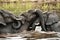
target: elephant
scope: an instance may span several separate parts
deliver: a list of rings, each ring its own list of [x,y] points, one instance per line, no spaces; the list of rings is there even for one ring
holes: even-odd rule
[[[34,10],[28,10],[28,11],[21,14],[20,17],[23,25],[21,26],[20,31],[27,30],[28,31],[35,30],[35,26],[36,28],[35,23],[36,22],[38,21],[40,24],[42,28],[42,31],[46,31],[44,23],[43,14],[42,15],[43,12],[38,9]]]
[[[35,13],[38,14],[39,17],[32,23],[34,24],[30,24],[33,26],[31,26],[32,30],[35,30],[36,26],[35,22],[36,23],[40,23],[38,25],[40,26],[41,24],[42,31],[53,31],[60,32],[60,23],[58,15],[57,16],[56,12],[52,11],[53,12],[43,12],[42,15],[40,10],[36,10]]]
[[[38,17],[34,22],[32,25],[32,29],[35,30],[36,26],[41,26],[42,30],[40,31],[47,31],[45,28],[44,22],[43,13],[41,10],[37,9],[36,9],[35,13],[39,16]]]
[[[22,25],[20,29],[21,32],[25,30],[30,31],[32,29],[30,28],[32,24],[36,18],[37,17],[38,17],[34,12],[36,11],[34,10],[29,10],[26,12],[24,12],[20,15],[19,15],[22,22]]]
[[[40,23],[37,25],[41,26],[43,32],[44,31],[53,31],[60,32],[59,25],[60,27],[60,23],[58,15],[57,16],[56,12],[52,11],[52,12],[47,11],[49,12],[42,12],[42,11],[38,9],[36,10],[28,10],[27,12],[23,12],[23,14],[19,15],[21,19],[22,23],[22,25],[20,29],[20,31],[29,30],[27,31],[34,30],[35,30],[36,26],[36,23]]]
[[[18,17],[14,15],[9,11],[5,10],[0,10],[0,31],[1,35],[3,33],[18,33],[20,28],[22,24],[19,18],[20,17]]]
[[[51,12],[44,12],[43,15],[44,17],[45,27],[47,31],[54,31],[59,32],[60,30],[59,26],[60,26],[59,18],[57,14],[55,14],[57,13],[53,11]]]
[[[25,30],[29,31],[34,30],[35,30],[36,26],[37,25],[41,26],[43,32],[44,31],[53,31],[60,32],[59,25],[60,27],[60,23],[59,18],[55,12],[42,12],[41,10],[37,9],[35,10],[28,10],[27,12],[23,12],[21,15],[17,16],[13,15],[10,11],[4,10],[0,10],[0,33],[16,33],[21,32]],[[37,23],[39,24],[36,24]]]
[[[1,22],[0,23],[1,25],[0,25],[1,27],[0,27],[0,33],[18,33],[18,32],[21,32],[25,30],[31,30],[35,28],[33,27],[34,26],[33,24],[34,24],[34,23],[37,20],[38,17],[40,18],[39,20],[41,20],[40,22],[42,23],[41,21],[43,21],[43,19],[41,17],[39,17],[39,15],[42,15],[41,13],[39,14],[38,13],[41,12],[38,10],[37,12],[36,10],[28,10],[28,12],[23,12],[23,14],[20,15],[20,17],[18,17],[14,15],[10,11],[7,11],[7,10],[0,10],[0,16],[1,16],[0,20]],[[44,26],[43,24],[42,26]],[[1,18],[3,18],[1,19]],[[42,20],[41,19],[42,19]],[[32,25],[33,25],[33,26]],[[32,28],[31,28],[32,27]]]

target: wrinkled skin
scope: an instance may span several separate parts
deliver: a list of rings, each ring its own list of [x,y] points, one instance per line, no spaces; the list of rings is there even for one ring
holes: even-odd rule
[[[52,31],[59,32],[60,32],[60,20],[59,22],[52,25],[51,28],[54,30]]]
[[[54,12],[46,12],[44,13],[44,17],[45,21],[44,19],[45,23],[45,26],[47,31],[53,31],[60,32],[60,26],[59,28],[60,24],[58,15]]]
[[[39,20],[42,30],[43,31],[47,31],[45,28],[44,20],[42,11],[38,10],[36,10],[36,11],[39,16]]]
[[[5,10],[0,10],[0,31],[1,35],[3,33],[15,33],[20,32],[18,30],[20,29],[21,23],[18,19],[17,21],[17,17],[10,13],[9,11]]]
[[[43,21],[44,23],[43,23],[45,26],[44,26],[45,27],[45,30],[44,31],[56,31],[56,32],[60,32],[60,21],[59,21],[59,18],[58,15],[56,14],[56,12],[46,12],[43,14],[44,21]],[[33,27],[33,30],[35,30],[36,27],[35,23],[39,23],[40,21],[38,17],[37,20],[33,23],[32,27]],[[40,24],[37,24],[40,25]],[[42,28],[42,27],[41,27]],[[43,29],[42,30],[43,30]]]
[[[25,12],[22,14],[20,16],[22,23],[22,28],[21,26],[20,31],[28,30],[32,30],[29,28],[33,25],[32,24],[37,17],[38,17],[34,12],[34,10],[29,10],[31,11]]]
[[[24,13],[20,15],[22,23],[23,23],[23,25],[20,29],[20,31],[29,30],[27,31],[34,30],[35,30],[35,26],[36,27],[34,23],[35,23],[37,19],[40,24],[42,28],[42,30],[46,31],[44,28],[45,24],[44,26],[44,21],[42,13],[40,10],[29,10],[28,12],[24,12]]]
[[[53,31],[60,32],[60,28],[59,27],[60,25],[59,18],[56,13],[57,12],[46,12],[42,14],[43,13],[39,10],[30,10],[27,12],[25,12],[21,15],[20,15],[22,23],[23,23],[23,25],[20,30],[20,31],[27,30],[35,30],[36,26],[35,23],[40,23],[37,25],[41,26],[43,32],[44,31]]]
[[[17,17],[9,12],[10,11],[4,10],[0,10],[0,33],[16,33],[21,32],[25,30],[31,31],[29,30],[35,30],[36,26],[35,23],[40,23],[37,25],[41,26],[43,32],[44,31],[53,31],[60,32],[60,24],[58,16],[57,17],[56,13],[52,12],[53,13],[49,12],[45,12],[43,15],[42,11],[38,10],[29,10],[26,12],[22,12],[24,13],[18,16],[20,17]]]
[[[52,25],[54,23],[59,21],[59,18],[57,14],[52,12],[48,12],[43,14],[44,15],[44,19],[46,23],[46,25]]]

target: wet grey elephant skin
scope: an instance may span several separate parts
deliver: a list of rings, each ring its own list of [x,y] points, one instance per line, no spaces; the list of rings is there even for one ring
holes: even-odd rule
[[[30,10],[27,12],[22,12],[24,13],[19,16],[21,17],[17,17],[9,12],[10,11],[4,10],[0,10],[0,17],[1,15],[0,21],[0,25],[1,23],[0,28],[0,33],[16,33],[21,31],[21,32],[25,30],[31,30],[35,28],[33,24],[35,21],[35,20],[39,18],[39,22],[41,22],[42,25],[43,22],[42,15],[41,13],[43,13],[38,10],[34,11],[36,10]],[[43,23],[42,27],[45,25]],[[40,13],[40,14],[38,13],[39,11]],[[40,16],[39,17],[39,15],[40,15]],[[41,19],[42,20],[40,20],[40,19]],[[33,26],[32,27],[32,25],[33,25]],[[30,28],[31,27],[33,28]]]
[[[35,13],[38,14],[39,17],[33,22],[32,27],[33,30],[35,30],[36,26],[35,23],[37,22],[37,23],[40,23],[39,25],[41,24],[42,27],[41,27],[43,31],[56,31],[56,32],[60,32],[60,21],[59,21],[59,18],[55,11],[51,11],[51,12],[45,12],[45,13],[43,12],[43,13],[40,10],[36,10]],[[42,13],[42,14],[41,14]]]
[[[21,24],[20,20],[16,20],[19,19],[9,11],[5,10],[0,10],[0,31],[1,35],[3,33],[15,33],[19,32],[20,26],[21,28]]]
[[[20,29],[20,31],[28,30],[29,31],[32,29],[30,28],[34,22],[37,18],[38,17],[35,13],[34,14],[35,10],[29,10],[26,12],[24,12],[20,15],[19,15],[21,19],[23,25],[22,26]]]
[[[58,15],[57,16],[56,12],[52,11],[53,12],[46,12],[43,14],[45,23],[45,28],[46,26],[47,31],[53,31],[60,32],[60,23]]]
[[[39,24],[40,27],[41,25],[42,31],[53,31],[60,32],[60,23],[59,18],[55,12],[47,12],[43,13],[42,11],[37,9],[38,10],[28,10],[27,12],[23,12],[20,16],[19,14],[19,17],[18,17],[14,15],[9,11],[5,10],[0,10],[0,33],[16,33],[21,32],[25,30],[32,31],[30,30],[35,30],[36,26],[35,23],[38,22]]]
[[[35,23],[37,19],[38,21],[39,22],[41,26],[43,31],[46,31],[45,28],[43,16],[42,11],[41,11],[37,9],[38,10],[29,10],[26,12],[24,12],[24,13],[20,15],[21,20],[23,24],[21,28],[20,27],[20,31],[26,30],[30,31],[31,30],[35,30],[35,26],[36,27],[34,23]]]

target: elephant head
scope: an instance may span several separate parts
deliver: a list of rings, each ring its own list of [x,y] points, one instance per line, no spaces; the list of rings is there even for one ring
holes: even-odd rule
[[[19,17],[17,17],[10,12],[6,10],[0,10],[0,14],[2,17],[0,19],[2,20],[0,20],[2,24],[4,24],[5,27],[0,27],[0,33],[14,33],[18,32],[19,28],[20,30],[21,25],[21,21],[17,19],[19,19]],[[0,26],[1,26],[1,25],[0,24]]]
[[[55,25],[53,28],[53,24],[54,26],[57,22],[58,24],[59,19],[58,15],[54,12],[53,11],[51,12],[44,12],[43,17],[44,15],[45,26],[47,30],[47,31],[51,31],[55,30],[54,27],[55,29]],[[57,27],[58,27],[58,26],[57,25]]]
[[[51,24],[55,23],[59,21],[59,18],[57,14],[52,12],[46,12],[42,15],[44,15],[45,23],[47,25],[53,25]]]

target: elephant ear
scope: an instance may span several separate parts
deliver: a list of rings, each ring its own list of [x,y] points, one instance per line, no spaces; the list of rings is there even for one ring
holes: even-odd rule
[[[59,19],[57,15],[58,14],[53,13],[50,13],[47,20],[46,25],[51,25],[59,21]]]

